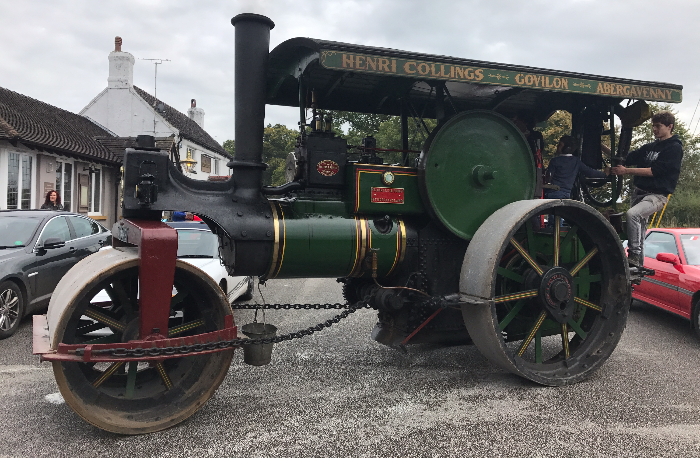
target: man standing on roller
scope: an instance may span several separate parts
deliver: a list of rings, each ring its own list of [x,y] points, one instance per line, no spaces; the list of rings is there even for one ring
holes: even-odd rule
[[[630,208],[627,213],[628,257],[631,266],[639,267],[643,266],[644,260],[643,244],[646,233],[646,226],[648,217],[656,212],[661,210],[668,201],[668,196],[673,193],[678,182],[683,154],[682,144],[677,135],[672,135],[676,117],[668,111],[661,111],[651,117],[653,131],[656,141],[644,145],[637,150],[630,152],[627,156],[625,165],[619,165],[612,168],[611,173],[618,175],[633,175],[635,188],[631,197]],[[609,154],[611,149],[604,147],[604,151]],[[629,168],[633,164],[636,168]]]

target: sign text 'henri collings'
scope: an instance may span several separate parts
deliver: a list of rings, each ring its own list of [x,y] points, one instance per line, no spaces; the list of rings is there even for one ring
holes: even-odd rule
[[[673,102],[680,102],[682,98],[681,90],[642,85],[613,83],[591,79],[569,77],[473,66],[370,55],[327,50],[321,50],[321,64],[327,68],[341,70],[396,75],[409,77],[458,81],[505,86],[526,87],[557,91],[587,93],[607,96]]]

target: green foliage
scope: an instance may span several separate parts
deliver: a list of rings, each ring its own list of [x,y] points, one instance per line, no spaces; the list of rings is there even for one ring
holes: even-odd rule
[[[557,144],[562,136],[571,134],[572,124],[571,114],[565,111],[559,110],[554,113],[546,122],[546,126],[540,130],[543,136],[545,147],[543,153],[543,161],[545,166],[549,164],[549,160],[555,156]]]
[[[235,152],[235,140],[227,140],[223,142],[223,147],[229,154],[233,155]]]

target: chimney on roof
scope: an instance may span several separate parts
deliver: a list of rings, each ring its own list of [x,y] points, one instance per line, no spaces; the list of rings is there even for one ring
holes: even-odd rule
[[[196,100],[191,98],[191,106],[188,110],[188,116],[202,128],[203,128],[203,118],[205,113],[203,109],[196,107]]]
[[[133,86],[133,68],[135,61],[134,56],[127,52],[123,52],[121,49],[122,41],[121,37],[115,37],[115,50],[110,53],[108,58],[109,65],[108,88],[129,88]]]

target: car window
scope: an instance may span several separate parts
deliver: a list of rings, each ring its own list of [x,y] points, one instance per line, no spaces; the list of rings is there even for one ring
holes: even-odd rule
[[[700,234],[681,234],[680,238],[687,264],[692,265],[700,265]]]
[[[218,257],[218,237],[209,231],[178,229],[178,248],[177,257]]]
[[[85,237],[91,235],[96,234],[100,232],[100,226],[95,222],[86,218],[78,216],[69,216],[69,217],[77,238]]]
[[[655,259],[658,253],[671,253],[678,256],[679,254],[674,235],[669,233],[661,232],[652,232],[645,238],[644,249],[644,253],[645,257],[649,257]]]
[[[41,221],[42,218],[21,216],[3,216],[0,219],[0,248],[4,248],[25,246],[29,243]]]
[[[48,222],[43,231],[40,237],[39,244],[43,244],[46,239],[53,238],[57,238],[63,241],[67,241],[71,240],[69,228],[65,217],[61,217],[54,218]]]

